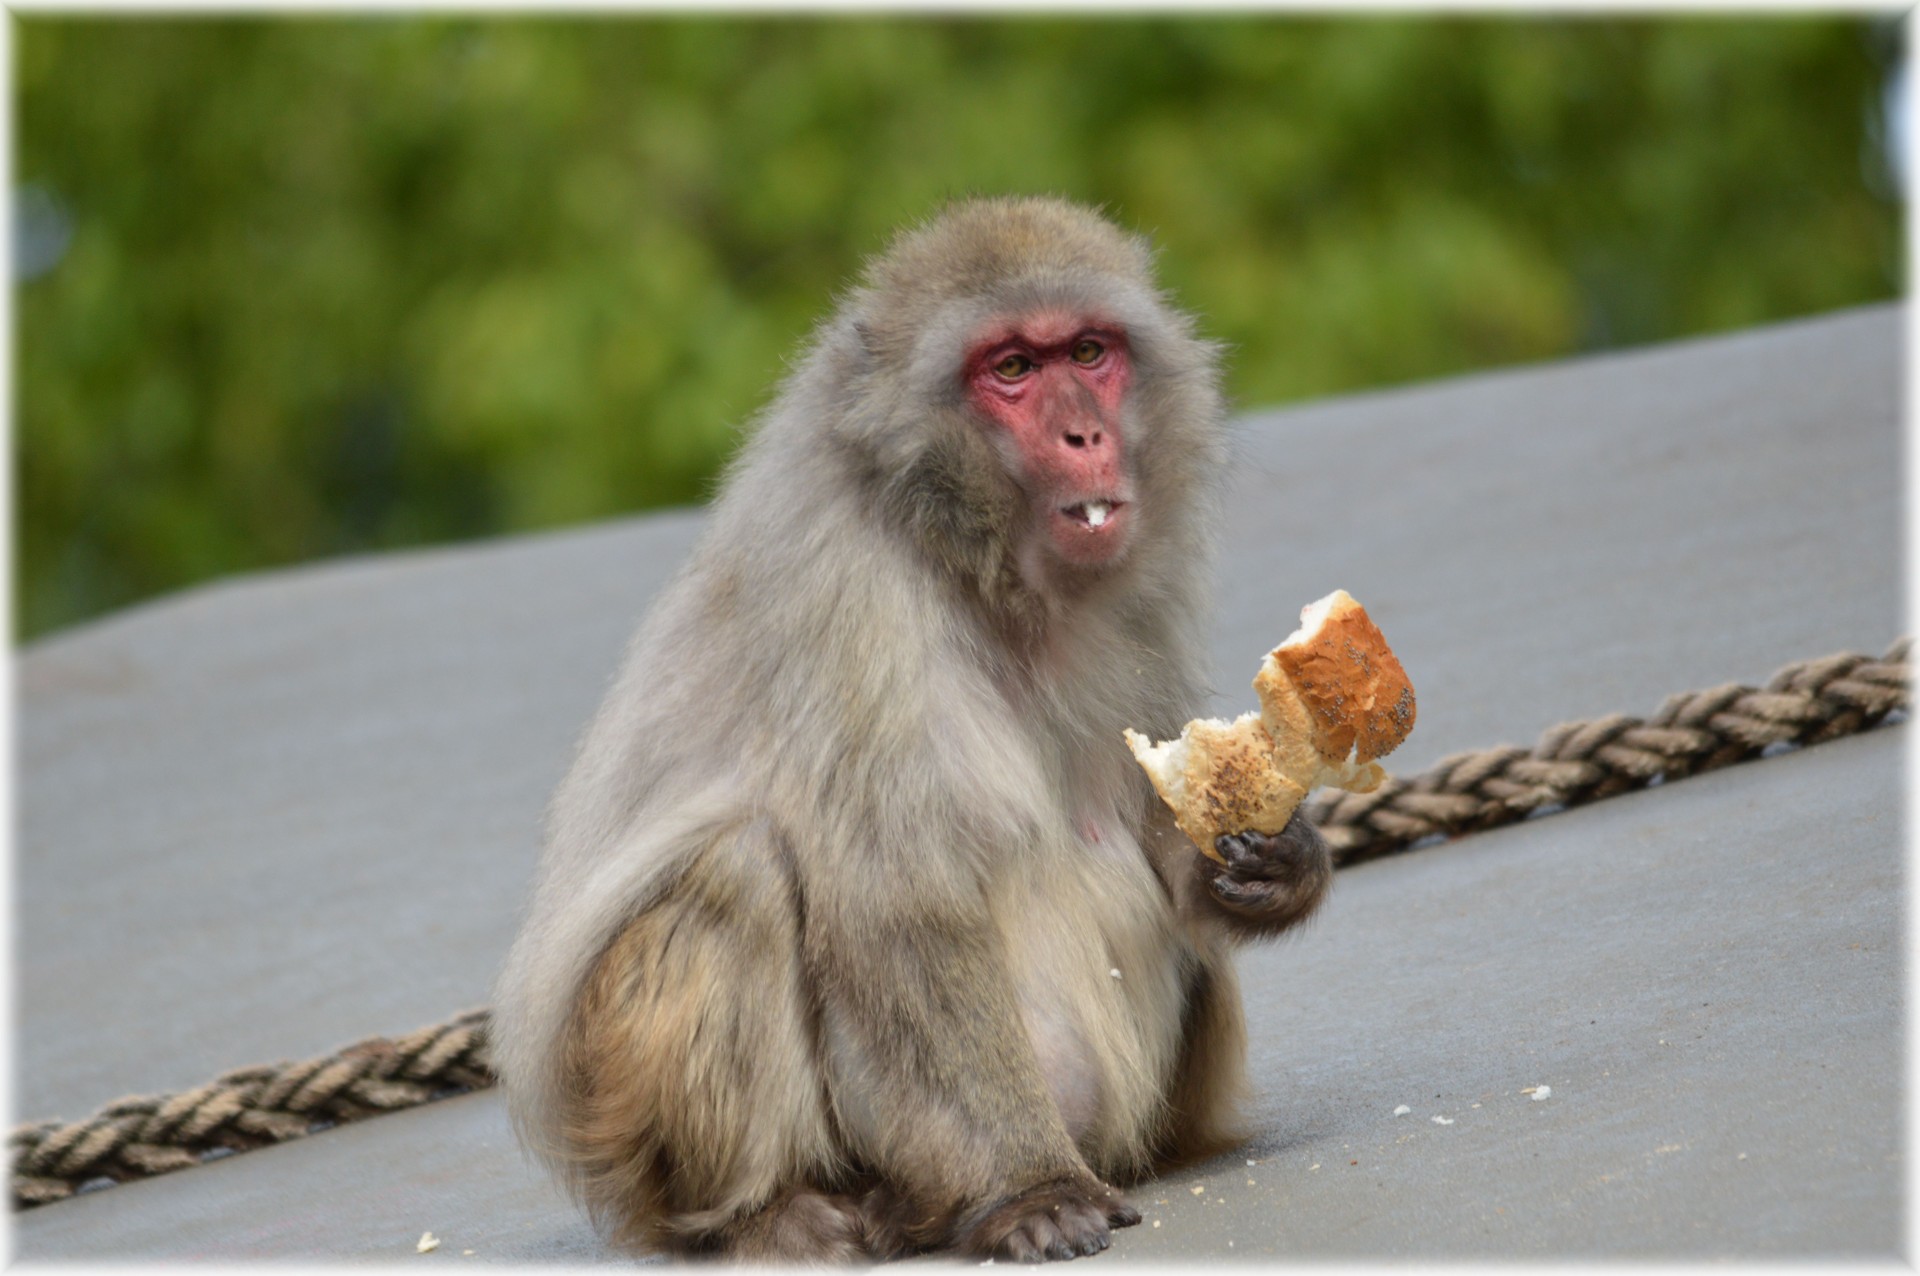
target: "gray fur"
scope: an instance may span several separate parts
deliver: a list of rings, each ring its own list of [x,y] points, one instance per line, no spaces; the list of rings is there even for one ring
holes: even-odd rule
[[[533,903],[498,984],[494,1052],[518,1133],[629,1240],[798,1257],[881,1250],[884,1213],[899,1245],[1034,1234],[1007,1203],[1045,1183],[1136,1172],[1180,1147],[1221,1137],[1238,1075],[1238,1004],[1222,946],[1234,913],[1212,905],[1120,739],[1125,726],[1166,739],[1199,711],[1209,540],[1224,444],[1216,352],[1154,289],[1148,248],[1089,211],[1050,199],[962,203],[898,240],[822,327],[729,471],[702,542],[642,626],[553,803]],[[583,1118],[567,1060],[585,980],[627,927],[670,917],[753,938],[715,946],[699,987],[660,988],[649,957],[608,986],[695,999],[715,1017],[743,996],[773,998],[761,1031],[809,1054],[757,1104],[796,1104],[790,1128],[766,1113],[741,1113],[734,1160],[714,1168],[650,1129],[631,1132],[646,1155],[726,1186],[685,1201],[643,1161],[592,1170],[570,1141]],[[962,341],[982,320],[1044,303],[1066,305],[1125,327],[1137,372],[1124,426],[1137,500],[1132,549],[1117,566],[1036,588],[1016,564],[1024,505],[1018,474],[966,409],[955,372]],[[656,1051],[625,1112],[711,1103],[721,1120],[755,1061],[724,1052],[675,1081],[694,1054],[637,1022],[621,1028]],[[825,1206],[817,1193],[865,1190],[866,1205]],[[1107,977],[1108,960],[1136,965],[1124,985]],[[1050,1059],[1070,1060],[1072,1079],[1044,1075]],[[1087,822],[1108,830],[1096,848],[1077,832]],[[595,1094],[629,1083],[606,1075]]]

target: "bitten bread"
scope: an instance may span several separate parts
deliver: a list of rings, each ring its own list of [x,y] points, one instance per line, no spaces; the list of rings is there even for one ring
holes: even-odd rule
[[[1218,719],[1199,719],[1189,722],[1179,738],[1159,744],[1128,728],[1124,734],[1130,748],[1175,816],[1177,825],[1209,855],[1214,855],[1213,838],[1223,833],[1249,831],[1276,833],[1282,829],[1307,790],[1275,765],[1275,744],[1258,713],[1246,713],[1231,722]]]
[[[1180,827],[1206,855],[1219,860],[1213,841],[1222,834],[1250,831],[1272,834],[1282,830],[1309,789],[1327,785],[1364,793],[1378,787],[1386,774],[1375,760],[1400,745],[1415,723],[1415,695],[1402,667],[1364,609],[1342,589],[1302,609],[1300,627],[1265,657],[1253,684],[1262,708],[1230,722],[1203,718],[1189,723],[1177,740],[1156,744],[1129,728],[1125,740]]]

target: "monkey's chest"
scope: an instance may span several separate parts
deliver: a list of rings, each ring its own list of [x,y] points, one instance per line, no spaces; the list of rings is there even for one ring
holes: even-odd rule
[[[1006,947],[1025,1026],[1041,1072],[1072,1136],[1092,1162],[1123,1162],[1135,1155],[1149,1136],[1177,1058],[1184,996],[1182,943],[1163,893],[1132,837],[1108,824],[1097,841],[1076,834],[1033,863],[1030,880],[1010,884],[1026,902],[1024,910],[1003,910]]]

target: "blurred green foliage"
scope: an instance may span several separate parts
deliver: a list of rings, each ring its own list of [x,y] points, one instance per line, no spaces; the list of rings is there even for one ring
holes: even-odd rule
[[[1890,38],[1852,17],[1644,20],[1233,17],[1201,19],[138,19],[15,15],[17,189],[66,212],[72,242],[51,270],[16,282],[17,632],[27,636],[196,579],[314,556],[548,526],[698,498],[834,291],[895,228],[960,192],[1050,191],[1097,202],[1160,240],[1167,284],[1234,348],[1230,389],[1244,406],[1742,325],[1894,296],[1900,277],[1899,215],[1873,134]]]

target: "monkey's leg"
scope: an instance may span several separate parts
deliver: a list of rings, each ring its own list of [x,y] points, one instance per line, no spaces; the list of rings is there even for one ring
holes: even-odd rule
[[[742,1263],[813,1264],[844,1264],[872,1256],[887,1257],[894,1252],[883,1247],[876,1253],[867,1243],[870,1230],[859,1202],[849,1196],[803,1188],[784,1191],[759,1210],[739,1217],[681,1247],[685,1252]]]
[[[1169,1092],[1169,1117],[1160,1157],[1163,1167],[1199,1160],[1236,1146],[1245,1140],[1238,1111],[1246,1090],[1246,1030],[1240,993],[1232,960],[1223,950],[1202,953],[1201,964],[1190,983],[1183,1021],[1183,1045]]]
[[[1195,924],[1188,930],[1199,964],[1188,986],[1182,1025],[1182,1048],[1168,1092],[1168,1120],[1157,1148],[1162,1165],[1188,1162],[1221,1152],[1243,1141],[1239,1112],[1246,1088],[1246,1034],[1243,1008],[1230,950],[1233,941],[1269,936],[1300,920],[1323,898],[1332,874],[1330,851],[1314,826],[1297,815],[1277,837],[1254,835],[1219,839],[1217,846],[1235,867],[1224,868],[1199,853],[1156,800],[1142,841],[1182,915]]]
[[[625,926],[594,965],[575,1006],[566,1043],[566,1114],[561,1140],[574,1184],[590,1212],[617,1244],[786,1262],[845,1261],[863,1254],[863,1219],[851,1198],[831,1194],[842,1163],[827,1116],[798,953],[797,914],[769,831],[749,828],[706,848],[664,896]]]
[[[955,1245],[970,1252],[1028,1261],[1091,1254],[1108,1247],[1111,1227],[1137,1224],[1138,1213],[1087,1168],[1068,1133],[1039,1068],[1001,952],[999,936],[983,903],[959,890],[944,895],[932,881],[938,873],[930,864],[913,891],[884,889],[808,899],[808,964],[821,981],[831,1100],[851,1152],[878,1174],[890,1199],[881,1212],[886,1227],[915,1246]]]

